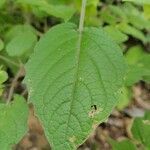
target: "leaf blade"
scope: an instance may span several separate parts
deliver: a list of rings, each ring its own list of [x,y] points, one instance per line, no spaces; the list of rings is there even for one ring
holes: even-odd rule
[[[22,138],[25,133],[27,130],[27,125],[28,109],[27,105],[24,100],[21,96],[16,95],[15,98],[14,102],[8,105],[2,104],[0,106],[0,120],[1,118],[0,127],[0,146],[5,150],[11,149],[14,144],[16,144],[16,142],[19,142],[20,138]]]
[[[34,103],[36,111],[44,126],[46,134],[53,149],[74,149],[85,140],[92,130],[92,126],[96,126],[100,122],[104,121],[108,116],[112,108],[117,102],[115,93],[121,85],[122,81],[122,77],[124,74],[124,61],[121,54],[121,50],[119,48],[105,33],[102,29],[92,28],[85,28],[82,36],[81,45],[78,45],[79,39],[77,28],[74,24],[61,24],[51,29],[40,41],[35,48],[35,52],[26,67],[27,73],[25,80],[28,86],[30,95],[28,99]],[[111,43],[111,47],[107,44],[107,40]],[[104,69],[106,64],[109,69]],[[118,66],[118,63],[123,64]],[[44,66],[39,68],[39,65]],[[44,49],[44,51],[40,50]]]

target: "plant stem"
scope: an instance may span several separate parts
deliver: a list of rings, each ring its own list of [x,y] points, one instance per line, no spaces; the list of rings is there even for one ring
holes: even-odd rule
[[[1,55],[0,54],[0,59],[5,61],[6,62],[10,63],[15,66],[18,67],[20,67],[19,64],[18,64],[15,62]]]
[[[86,8],[86,4],[87,0],[82,0],[82,5],[80,18],[79,27],[79,33],[81,34],[83,30],[84,26],[84,21]]]
[[[11,100],[13,96],[14,90],[17,84],[18,79],[25,74],[24,66],[22,65],[20,65],[20,68],[18,72],[14,78],[11,85],[8,95],[7,102],[8,105]]]

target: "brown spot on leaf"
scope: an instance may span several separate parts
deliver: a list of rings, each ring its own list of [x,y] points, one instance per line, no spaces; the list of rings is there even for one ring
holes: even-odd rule
[[[69,140],[71,143],[75,143],[76,139],[76,138],[77,137],[73,136],[69,138]]]
[[[92,105],[91,108],[90,113],[89,111],[88,115],[90,118],[94,118],[97,114],[99,114],[100,111],[101,113],[102,109],[103,108],[97,108],[97,106],[96,105]]]

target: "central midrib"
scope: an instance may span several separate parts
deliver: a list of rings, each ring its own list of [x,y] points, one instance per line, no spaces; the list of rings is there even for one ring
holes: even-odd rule
[[[75,68],[74,79],[72,89],[71,98],[70,107],[68,119],[66,129],[67,127],[66,131],[66,135],[65,137],[68,138],[66,136],[67,136],[69,124],[72,112],[72,109],[75,98],[75,94],[78,81],[79,66],[80,62],[80,56],[81,48],[82,36],[83,32],[81,31],[75,31],[78,32],[79,36],[78,34],[77,47],[77,51],[76,56],[75,60],[76,58],[75,64]]]

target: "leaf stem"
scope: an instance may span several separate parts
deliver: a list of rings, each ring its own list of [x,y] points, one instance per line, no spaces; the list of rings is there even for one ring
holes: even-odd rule
[[[25,73],[24,67],[21,63],[20,68],[13,80],[9,91],[7,101],[7,103],[8,105],[11,100],[13,96],[16,85],[19,78],[25,74]]]
[[[83,30],[84,26],[84,21],[86,8],[86,4],[87,0],[82,0],[82,5],[80,18],[79,27],[79,33],[81,34]]]
[[[72,91],[71,97],[72,96],[70,107],[68,120],[67,125],[67,129],[68,131],[68,126],[70,119],[72,111],[74,99],[75,99],[75,91],[77,86],[78,78],[79,67],[80,57],[81,46],[82,38],[82,33],[84,26],[84,21],[86,6],[86,1],[88,0],[82,0],[81,14],[80,17],[79,27],[78,31],[79,31],[77,46],[77,54],[74,56],[76,57],[76,61],[75,70],[76,70],[74,76],[74,81]]]
[[[15,62],[1,55],[0,54],[0,59],[6,62],[10,63],[15,66],[18,67],[20,67],[19,64],[18,64]]]

